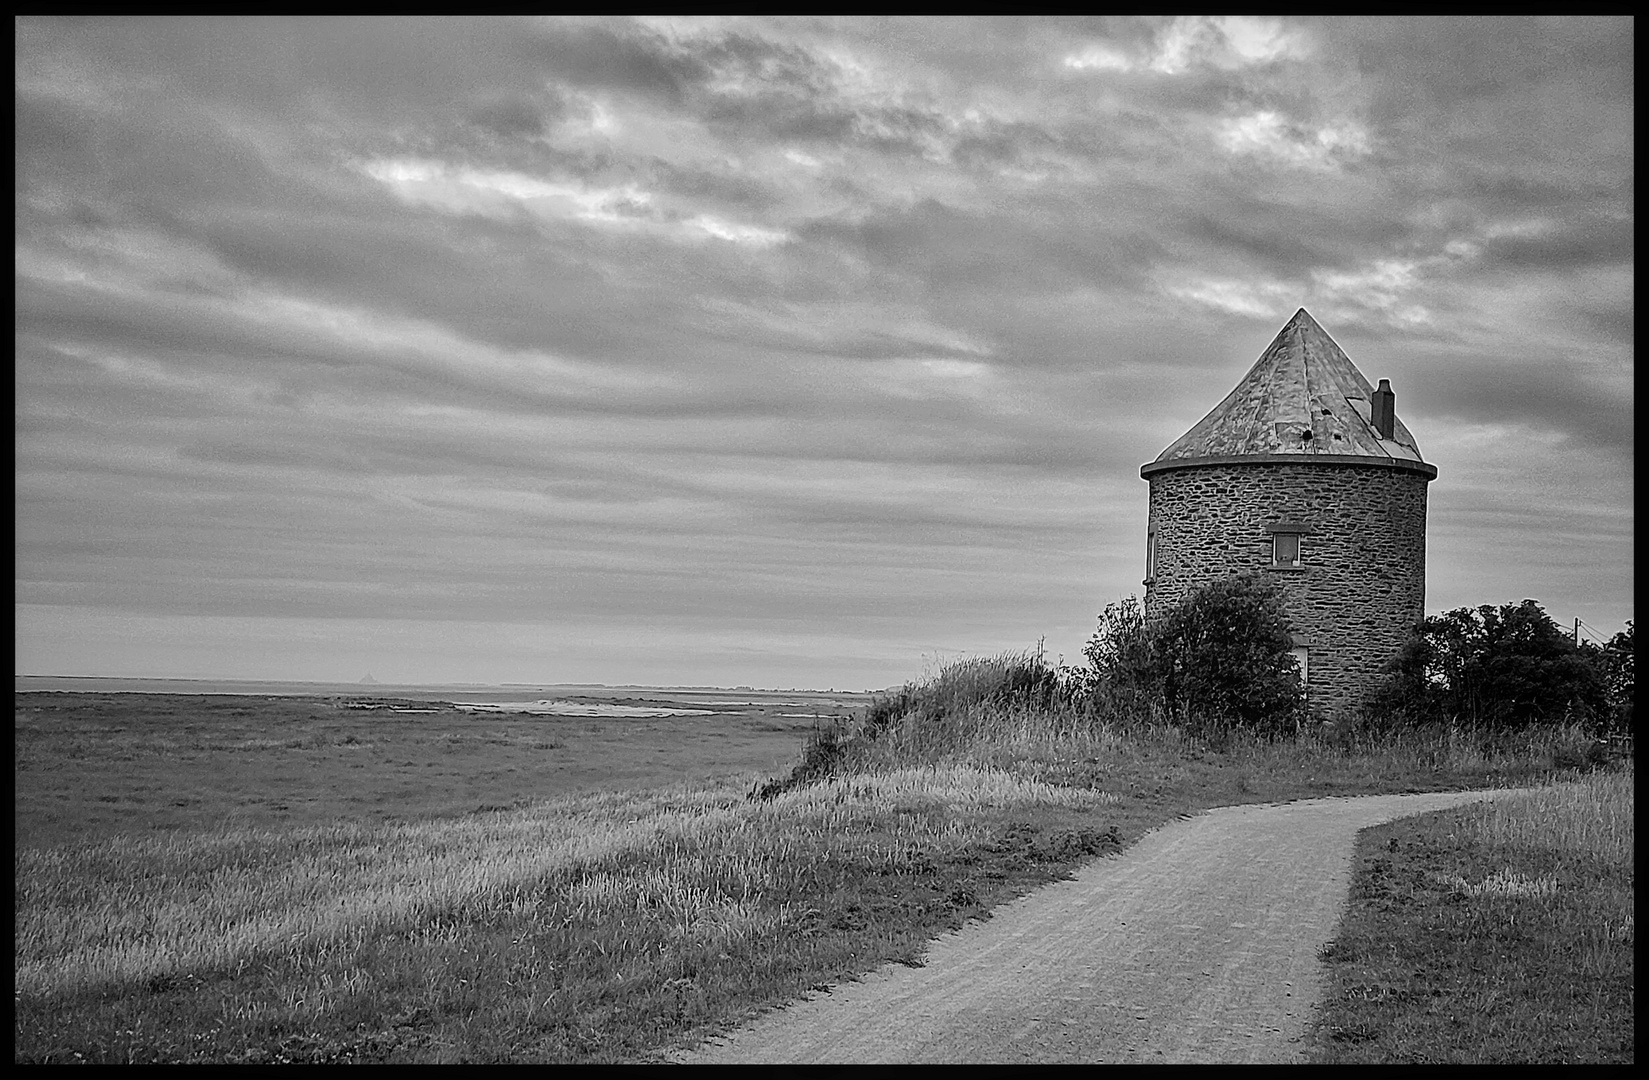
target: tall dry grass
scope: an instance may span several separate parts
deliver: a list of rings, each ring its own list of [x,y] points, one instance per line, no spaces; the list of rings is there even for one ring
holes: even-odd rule
[[[710,940],[770,932],[794,913],[763,905],[764,896],[795,875],[804,851],[835,845],[868,862],[895,868],[915,850],[943,854],[979,838],[981,813],[1010,806],[1090,807],[1115,797],[1061,788],[1004,771],[959,766],[899,770],[837,779],[755,803],[731,785],[568,797],[524,810],[413,824],[314,828],[285,833],[236,831],[21,850],[15,854],[15,988],[18,994],[45,996],[234,968],[264,958],[456,922],[506,921],[556,912],[606,925],[616,938],[638,914],[662,920],[684,938]]]
[[[1629,979],[1630,952],[1635,940],[1635,781],[1631,770],[1594,771],[1579,779],[1498,798],[1462,812],[1457,823],[1463,842],[1479,850],[1473,869],[1451,877],[1448,884],[1473,900],[1460,909],[1461,935],[1489,940],[1504,939],[1508,925],[1544,923],[1556,929],[1530,938],[1528,949],[1541,956],[1544,970],[1569,970],[1582,979],[1605,979],[1618,974],[1625,953]]]
[[[1485,844],[1528,852],[1543,852],[1558,860],[1592,859],[1622,868],[1629,874],[1635,871],[1634,834],[1635,778],[1631,771],[1593,771],[1579,779],[1502,797],[1475,806],[1462,813],[1462,824]]]

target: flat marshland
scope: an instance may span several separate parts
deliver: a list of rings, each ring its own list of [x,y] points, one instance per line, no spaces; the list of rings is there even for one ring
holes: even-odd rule
[[[1375,743],[1192,738],[1177,729],[1138,727],[994,693],[1004,660],[948,669],[898,709],[878,705],[843,723],[752,713],[658,719],[647,736],[635,720],[370,713],[254,698],[170,702],[168,719],[149,695],[40,695],[73,719],[58,725],[36,695],[16,695],[15,1057],[20,1061],[647,1061],[724,1029],[757,1011],[894,961],[919,965],[927,940],[1098,855],[1113,853],[1173,816],[1211,806],[1312,796],[1537,783],[1572,761],[1574,736],[1496,747],[1443,732]],[[238,755],[258,756],[234,779],[223,772]]]
[[[577,699],[574,707],[662,711],[674,705],[695,710],[686,716],[568,716],[462,711],[445,702],[356,696],[339,698],[163,693],[14,693],[15,843],[22,848],[171,829],[195,830],[228,824],[269,830],[349,820],[359,824],[447,817],[588,791],[650,786],[788,766],[818,715],[848,714],[866,695],[698,695],[682,700],[608,693],[598,699]]]

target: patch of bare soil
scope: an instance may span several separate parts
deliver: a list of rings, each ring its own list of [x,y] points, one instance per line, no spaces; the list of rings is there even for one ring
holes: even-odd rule
[[[890,967],[767,1015],[739,1032],[677,1057],[688,1062],[856,1063],[867,1062],[1302,1062],[1306,1027],[1325,985],[1318,950],[1327,942],[1347,901],[1355,836],[1363,828],[1497,794],[1482,791],[1321,799],[1277,805],[1222,808],[1169,824],[1118,856],[1092,862],[1071,880],[1047,886],[932,944],[923,967]]]

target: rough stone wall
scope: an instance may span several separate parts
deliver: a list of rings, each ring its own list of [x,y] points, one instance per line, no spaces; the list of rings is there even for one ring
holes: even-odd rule
[[[1409,630],[1423,618],[1427,478],[1414,472],[1378,465],[1267,463],[1196,466],[1150,474],[1149,526],[1156,536],[1155,574],[1146,584],[1146,618],[1165,612],[1197,586],[1226,575],[1257,570],[1276,576],[1300,644],[1308,648],[1308,699],[1313,710],[1329,718],[1355,709],[1388,660],[1395,656]],[[1272,568],[1272,536],[1265,526],[1285,519],[1309,524],[1313,531],[1301,537],[1301,568]]]

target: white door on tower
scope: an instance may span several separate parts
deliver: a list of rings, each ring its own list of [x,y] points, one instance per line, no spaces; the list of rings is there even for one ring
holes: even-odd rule
[[[1308,649],[1304,646],[1298,646],[1290,650],[1290,654],[1298,668],[1302,685],[1306,685],[1308,678]]]

